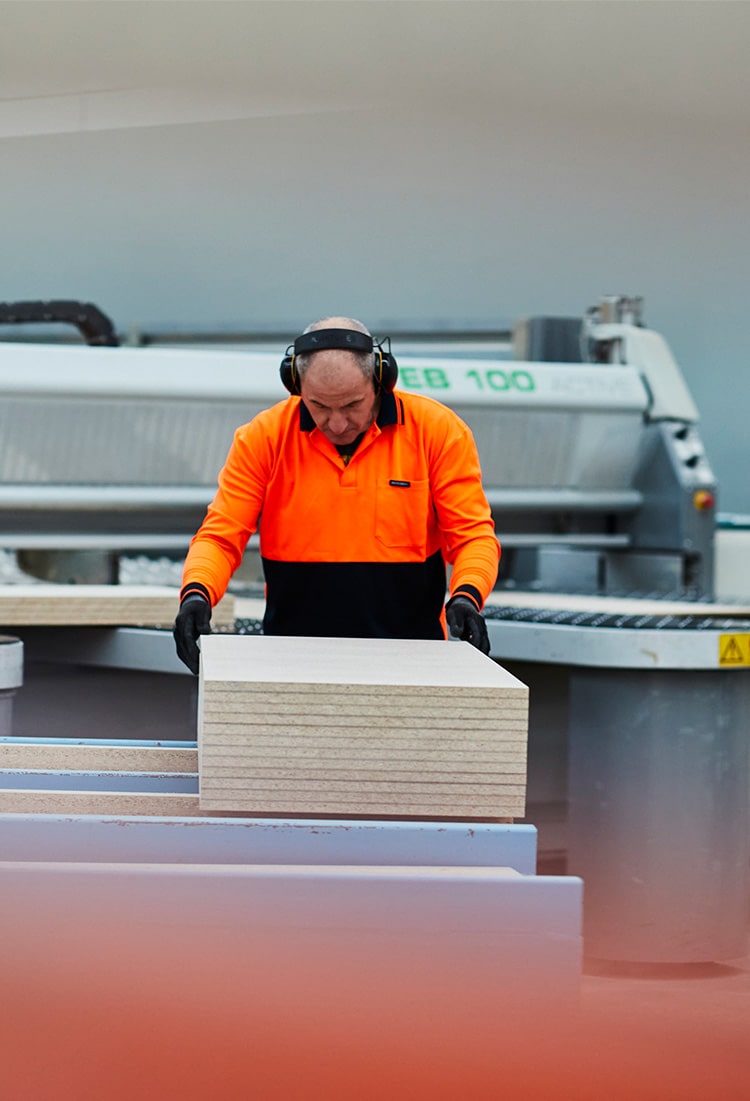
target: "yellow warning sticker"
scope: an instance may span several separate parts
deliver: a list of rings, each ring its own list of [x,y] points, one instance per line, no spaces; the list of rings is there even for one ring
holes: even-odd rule
[[[724,667],[733,667],[750,666],[750,633],[743,634],[720,634],[719,639],[719,666]]]

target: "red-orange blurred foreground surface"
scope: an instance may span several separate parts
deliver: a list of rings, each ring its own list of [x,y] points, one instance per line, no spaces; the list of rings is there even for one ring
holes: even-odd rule
[[[301,1101],[396,1098],[425,1099],[543,1098],[678,1101],[713,1097],[728,1101],[750,1097],[750,973],[726,967],[697,976],[687,970],[675,981],[585,976],[579,1005],[571,1005],[551,984],[546,996],[524,999],[524,991],[498,982],[491,965],[460,945],[450,959],[432,954],[428,942],[409,957],[398,950],[371,958],[342,930],[334,971],[330,963],[336,932],[302,934],[297,942],[266,929],[261,952],[248,945],[238,960],[238,945],[217,929],[195,930],[186,911],[166,940],[163,929],[140,924],[136,936],[115,938],[93,920],[78,932],[67,925],[56,931],[47,914],[13,934],[13,953],[3,944],[0,1012],[1,1096],[11,1101],[129,1101],[136,1098]],[[195,953],[196,931],[205,939],[206,950]]]

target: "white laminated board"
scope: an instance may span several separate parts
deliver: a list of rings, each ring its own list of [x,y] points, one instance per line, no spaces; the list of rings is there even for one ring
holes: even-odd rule
[[[140,1009],[149,997],[176,1010],[184,997],[199,997],[204,1021],[228,1007],[242,1024],[271,1012],[276,1030],[296,1005],[300,1027],[317,1015],[340,1043],[367,1000],[380,999],[384,1025],[402,1006],[407,1027],[417,1007],[429,1015],[475,1011],[479,1021],[489,1010],[507,1017],[509,1004],[531,997],[546,1007],[551,997],[574,1000],[580,979],[582,883],[573,877],[524,876],[509,868],[252,865],[85,864],[1,861],[0,866],[0,934],[5,951],[4,988],[42,1002],[65,976],[88,995],[98,1014],[123,997]]]
[[[501,590],[494,591],[484,610],[489,611],[496,607],[535,608],[550,610],[599,613],[612,615],[737,617],[744,618],[750,616],[750,606],[747,602],[739,603],[657,599],[612,597],[587,594],[574,594],[555,592],[535,592]]]
[[[25,860],[139,863],[410,865],[437,866],[509,866],[526,875],[535,874],[537,860],[535,827],[525,824],[476,823],[306,818],[184,817],[175,816],[7,813],[0,815],[0,852],[5,861]]]
[[[525,803],[528,690],[521,682],[469,644],[441,641],[311,638],[214,635],[202,640],[198,732],[201,811],[230,813],[475,818],[523,816]]]

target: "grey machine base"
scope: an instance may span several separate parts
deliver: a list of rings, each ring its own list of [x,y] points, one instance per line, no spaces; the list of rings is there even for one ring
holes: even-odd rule
[[[575,670],[571,674],[568,869],[586,881],[585,945],[588,956],[650,962],[685,962],[733,958],[744,953],[747,933],[749,880],[748,763],[747,717],[750,713],[750,677],[724,672]]]
[[[747,717],[750,713],[750,668],[720,668],[719,660],[721,632],[748,629],[745,625],[671,629],[585,626],[555,622],[514,622],[509,618],[488,621],[494,656],[530,687],[528,815],[540,828],[540,850],[558,857],[557,868],[584,879],[584,949],[590,959],[646,963],[700,963],[738,958],[746,951],[750,895],[750,770]],[[549,822],[535,816],[539,808],[555,808]]]

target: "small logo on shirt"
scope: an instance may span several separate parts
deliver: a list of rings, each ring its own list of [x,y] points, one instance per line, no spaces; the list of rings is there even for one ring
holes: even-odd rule
[[[390,479],[389,484],[390,486],[397,487],[409,488],[411,486],[411,482],[409,481]]]

